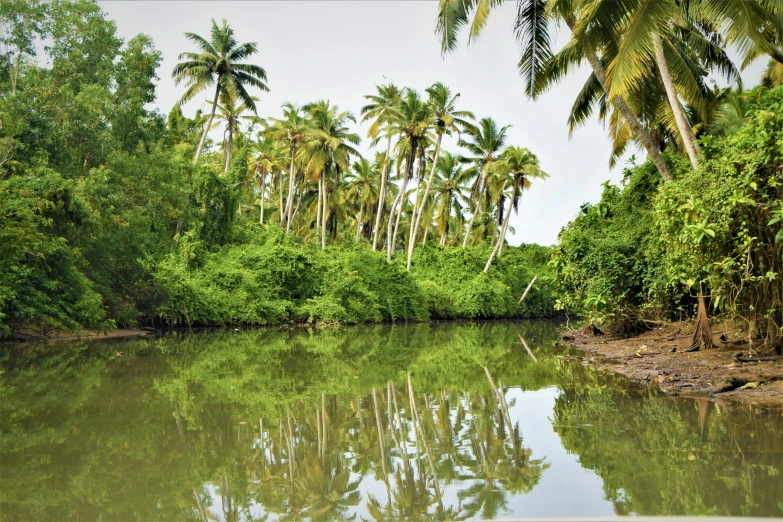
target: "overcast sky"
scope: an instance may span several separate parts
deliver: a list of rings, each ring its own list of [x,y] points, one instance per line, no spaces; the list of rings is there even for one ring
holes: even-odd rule
[[[434,32],[437,9],[437,1],[316,1],[200,2],[168,1],[104,1],[99,4],[116,23],[119,35],[127,40],[140,32],[151,36],[163,56],[156,105],[165,115],[183,92],[183,86],[175,86],[170,74],[180,52],[195,50],[182,33],[193,32],[208,37],[211,19],[226,19],[240,42],[258,42],[259,52],[250,61],[266,68],[270,93],[259,94],[259,116],[279,116],[281,104],[289,101],[299,105],[325,97],[358,117],[366,94],[375,92],[375,85],[389,80],[421,91],[438,80],[460,94],[460,108],[473,111],[477,118],[492,117],[501,125],[510,125],[508,144],[527,147],[539,156],[542,167],[552,176],[547,181],[537,181],[523,197],[518,214],[510,223],[516,230],[509,243],[555,244],[559,230],[576,215],[582,202],[597,202],[605,180],[617,182],[622,178],[621,166],[613,170],[607,168],[611,147],[604,128],[594,119],[569,139],[566,122],[570,106],[588,74],[586,67],[573,73],[563,83],[533,102],[526,99],[517,69],[518,51],[512,30],[516,2],[509,2],[493,13],[480,39],[467,47],[464,36],[459,50],[442,58],[438,39]],[[188,115],[200,107],[206,110],[209,93],[184,106]],[[365,138],[367,126],[359,125],[356,131]],[[453,140],[445,148],[456,150]],[[567,36],[561,33],[557,38],[563,42]]]

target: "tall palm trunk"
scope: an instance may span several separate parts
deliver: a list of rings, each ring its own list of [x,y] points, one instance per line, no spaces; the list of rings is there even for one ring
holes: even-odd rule
[[[265,192],[265,181],[266,173],[264,172],[260,178],[260,183],[261,187],[260,188],[260,215],[259,224],[263,224],[264,220],[264,214]]]
[[[372,246],[372,250],[375,251],[377,247],[377,242],[380,235],[380,231],[385,203],[385,194],[389,168],[391,164],[390,157],[390,150],[392,137],[391,134],[388,136],[386,154],[382,171],[381,183],[379,193],[379,200],[373,233]]]
[[[355,243],[358,243],[360,238],[361,225],[362,225],[363,218],[365,206],[363,202],[361,205],[360,203],[360,212],[358,218],[356,230],[355,241]]]
[[[416,194],[412,211],[408,240],[408,246],[407,269],[409,272],[411,264],[412,251],[415,246],[415,234],[417,210],[420,206],[421,186],[421,182],[423,175],[422,170],[422,165],[421,163],[416,176],[417,179]]]
[[[230,122],[228,126],[228,136],[225,142],[226,144],[226,149],[224,171],[225,175],[229,170],[232,158],[233,141],[233,137],[235,130],[236,122]]]
[[[495,257],[499,254],[502,249],[502,246],[505,240],[505,236],[510,222],[510,217],[512,213],[511,208],[509,208],[505,216],[499,235],[498,239],[484,268],[484,272],[487,273]],[[514,187],[514,193],[516,193],[516,187]]]
[[[294,159],[296,148],[296,143],[294,140],[291,147],[291,161],[289,171],[289,187],[288,198],[286,208],[286,233],[289,233],[291,226],[293,207],[293,201],[294,197],[296,176]]]
[[[390,209],[389,216],[387,222],[387,234],[386,241],[387,257],[387,261],[391,261],[392,247],[391,240],[393,232],[395,211],[403,195],[402,192],[398,192],[398,194],[393,201]]]
[[[475,205],[474,210],[471,216],[463,241],[462,248],[466,248],[468,243],[474,222],[476,217],[480,210],[481,195],[483,191],[483,173],[479,170],[479,177],[477,190],[476,194],[478,195],[475,199]]]
[[[321,225],[322,211],[321,207],[322,203],[322,176],[323,175],[319,174],[318,181],[317,197],[316,230],[316,239],[321,231]]]
[[[671,107],[687,153],[693,167],[698,168],[698,161],[699,147],[692,129],[682,106],[677,95],[673,80],[665,58],[662,40],[660,36],[657,32],[653,32],[652,37],[657,65],[666,91],[669,102]]]
[[[388,258],[390,261],[391,255],[395,250],[397,237],[402,214],[405,206],[405,193],[408,181],[413,175],[414,164],[415,160],[417,146],[414,140],[411,140],[411,151],[406,161],[406,171],[400,191],[400,198],[397,210],[397,214],[394,228],[390,240],[390,248]]]
[[[420,208],[414,208],[414,218],[415,224],[413,224],[411,231],[408,251],[407,268],[409,272],[411,265],[413,252],[415,245],[416,235],[420,226],[421,221],[425,206],[429,195],[436,170],[442,139],[443,132],[439,129],[435,148],[432,166],[429,175],[422,200],[421,205],[416,205]]]
[[[197,163],[199,159],[206,141],[207,135],[212,124],[215,114],[217,106],[219,94],[220,94],[220,85],[218,84],[216,88],[214,99],[212,105],[212,109],[198,145],[194,159],[193,164]]]
[[[658,148],[631,109],[623,98],[619,96],[611,97],[611,102],[620,113],[626,123],[630,126],[633,133],[640,142],[647,152],[650,158],[656,166],[664,181],[672,181],[674,178],[668,166],[665,162]],[[597,55],[594,47],[587,42],[583,40],[583,47],[587,59],[597,79],[603,90],[608,96],[610,91],[608,82],[606,78],[606,70]],[[567,19],[566,23],[573,33],[574,23],[573,19]]]
[[[322,198],[323,196],[322,208],[323,214],[321,220],[321,224],[322,228],[321,233],[321,245],[322,249],[325,249],[326,245],[327,221],[328,213],[328,205],[327,182],[325,175],[327,170],[326,167],[322,173]]]
[[[281,169],[278,174],[278,180],[277,184],[278,192],[278,203],[279,221],[279,225],[282,229],[284,219],[283,200],[283,173]]]

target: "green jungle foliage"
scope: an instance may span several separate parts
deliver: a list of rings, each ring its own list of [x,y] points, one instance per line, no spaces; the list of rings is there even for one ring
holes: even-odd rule
[[[557,272],[559,307],[581,312],[596,322],[610,323],[627,332],[641,327],[643,318],[677,319],[692,315],[700,291],[710,296],[712,312],[727,318],[743,317],[750,323],[751,335],[764,337],[765,342],[780,349],[783,320],[783,194],[783,87],[768,89],[761,87],[744,94],[748,102],[743,124],[727,135],[709,135],[702,137],[702,162],[694,170],[675,157],[669,160],[677,175],[674,181],[663,184],[651,162],[626,169],[622,187],[607,184],[599,204],[583,206],[582,211],[561,233],[552,263]]]
[[[463,109],[459,95],[438,81],[422,91],[387,83],[366,96],[361,116],[376,151],[373,158],[360,157],[355,115],[325,100],[283,107],[281,118],[258,116],[254,94],[268,91],[266,71],[250,61],[258,51],[255,43],[239,43],[230,25],[213,21],[209,38],[187,33],[190,47],[170,75],[183,89],[181,100],[166,116],[152,109],[162,56],[143,33],[125,42],[93,0],[5,1],[0,10],[0,339],[21,331],[100,329],[151,323],[184,326],[272,324],[286,322],[342,323],[459,318],[547,317],[563,309],[629,334],[646,326],[645,320],[687,318],[694,313],[698,294],[708,295],[712,314],[742,319],[765,344],[783,350],[783,208],[781,204],[783,132],[779,4],[760,2],[753,23],[764,30],[748,41],[747,26],[734,13],[690,8],[676,16],[663,5],[653,31],[631,31],[654,16],[631,4],[603,3],[587,10],[582,0],[553,9],[519,9],[517,30],[529,34],[519,66],[531,97],[556,84],[577,63],[590,62],[592,72],[568,119],[572,131],[594,113],[611,127],[614,163],[633,142],[643,145],[649,161],[627,168],[622,186],[606,185],[600,203],[586,206],[562,231],[556,251],[535,245],[505,246],[511,218],[534,182],[548,178],[531,150],[507,143],[507,126]],[[745,62],[767,55],[772,59],[759,88],[706,88],[709,73],[739,78],[724,49],[743,41]],[[469,23],[477,37],[491,9],[443,11],[437,30],[445,52],[456,49],[460,27]],[[552,50],[547,23],[568,20],[578,36],[559,51]],[[180,105],[203,94],[213,100],[205,114],[184,115]],[[459,135],[457,154],[441,149],[443,136]],[[535,275],[539,279],[522,306],[518,299]],[[223,143],[212,142],[209,131],[223,130]],[[667,77],[674,89],[662,88]]]
[[[40,4],[15,1],[2,4],[2,21],[16,30],[2,37],[7,56],[0,78],[0,267],[0,339],[20,330],[101,329],[155,322],[183,326],[271,324],[292,321],[330,323],[552,315],[554,302],[547,278],[548,248],[532,246],[508,248],[489,273],[480,275],[491,249],[484,246],[459,251],[453,246],[435,246],[450,225],[414,254],[412,273],[400,262],[402,240],[391,261],[369,247],[369,238],[354,236],[348,217],[335,208],[328,220],[330,246],[321,252],[307,220],[302,233],[286,234],[278,228],[281,171],[269,166],[269,180],[277,176],[274,186],[255,188],[259,172],[273,161],[241,132],[234,138],[234,153],[225,169],[219,153],[207,152],[208,161],[194,164],[192,160],[205,120],[199,113],[191,120],[176,106],[167,117],[147,108],[155,99],[155,81],[162,56],[144,34],[125,42],[116,36],[116,28],[94,2],[83,0]],[[335,186],[334,205],[346,206],[337,189],[356,195],[359,182],[350,180]],[[35,39],[48,39],[46,68],[35,63]],[[515,303],[534,274],[540,278],[524,307]],[[377,202],[367,200],[353,211],[373,218]],[[314,192],[305,184],[299,199],[312,206]],[[316,212],[308,208],[299,212],[303,220]],[[437,276],[448,265],[450,277]],[[258,224],[259,210],[268,222]]]

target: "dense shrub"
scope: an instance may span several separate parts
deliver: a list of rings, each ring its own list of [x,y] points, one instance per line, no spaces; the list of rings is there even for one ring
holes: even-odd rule
[[[189,263],[191,246],[183,241],[180,255],[171,254],[160,266],[157,280],[166,290],[167,300],[158,310],[160,317],[178,324],[266,324],[287,321],[305,321],[319,323],[355,323],[385,321],[425,320],[429,318],[497,318],[513,316],[545,317],[554,313],[547,263],[551,249],[534,245],[508,248],[489,274],[482,273],[486,249],[427,247],[416,258],[416,270],[406,271],[401,259],[388,263],[383,252],[374,252],[365,246],[321,249],[316,246],[298,244],[275,228],[251,225],[237,233],[236,243],[206,254],[199,264]],[[528,307],[519,307],[516,302],[534,273],[539,275],[539,281],[530,294]]]
[[[702,291],[710,297],[711,311],[729,318],[742,317],[754,335],[762,336],[767,344],[780,350],[783,345],[783,285],[780,280],[783,269],[783,93],[783,87],[767,90],[759,87],[747,95],[754,101],[745,117],[747,122],[727,137],[703,136],[702,157],[698,170],[671,159],[677,179],[664,185],[651,162],[626,169],[622,188],[607,184],[599,204],[583,206],[581,213],[562,230],[553,259],[558,285],[558,306],[626,331],[637,326],[639,317],[681,318],[695,312],[696,297]]]

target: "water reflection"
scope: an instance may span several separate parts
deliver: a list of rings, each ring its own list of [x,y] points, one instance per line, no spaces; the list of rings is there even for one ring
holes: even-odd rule
[[[385,326],[320,331],[276,330],[128,341],[54,350],[43,348],[2,352],[0,423],[0,519],[202,520],[436,520],[610,513],[783,515],[782,413],[656,397],[626,389],[622,380],[589,367],[557,343],[552,323],[506,323]]]

